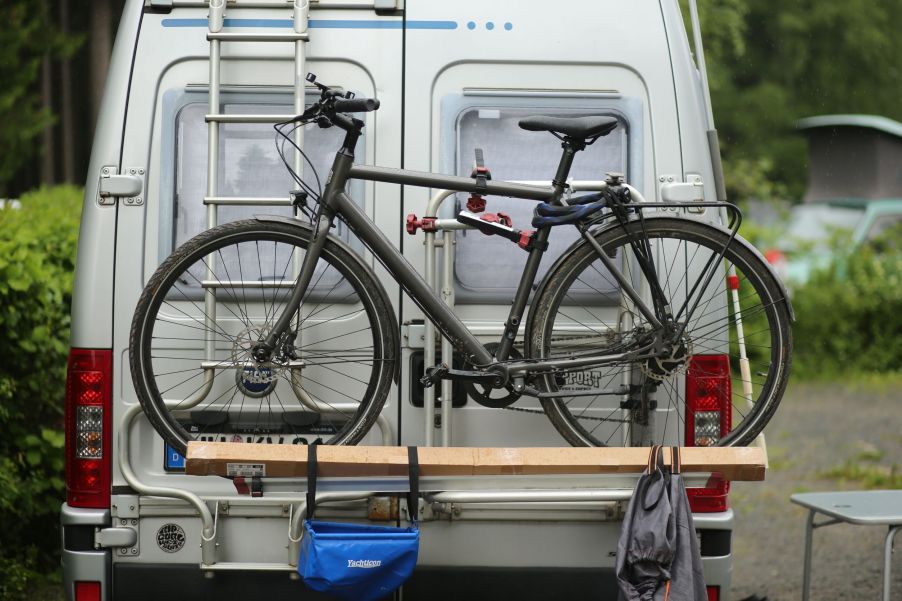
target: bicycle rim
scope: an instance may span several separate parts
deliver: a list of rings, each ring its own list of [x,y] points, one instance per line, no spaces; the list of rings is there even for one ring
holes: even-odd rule
[[[537,384],[546,391],[561,394],[573,391],[575,395],[543,400],[543,409],[557,429],[571,444],[595,446],[644,446],[650,444],[711,445],[728,446],[749,444],[772,416],[785,387],[790,363],[791,340],[787,299],[763,260],[741,237],[731,242],[722,260],[716,261],[728,242],[728,232],[695,220],[650,216],[627,226],[608,228],[596,233],[597,240],[651,307],[649,284],[638,266],[629,238],[643,232],[647,235],[654,269],[677,326],[685,328],[685,334],[671,344],[667,355],[653,359],[613,362],[537,377]],[[611,355],[633,351],[648,343],[653,328],[629,300],[588,243],[579,244],[550,273],[530,317],[530,357],[562,358],[584,353]],[[705,268],[714,274],[705,288]],[[730,285],[739,286],[735,297]]]
[[[167,443],[183,453],[189,440],[307,444],[316,440],[329,444],[354,444],[364,436],[378,416],[390,386],[396,358],[389,334],[391,312],[379,285],[368,274],[368,269],[337,243],[327,242],[307,293],[271,360],[259,363],[250,355],[254,345],[266,336],[285,308],[311,234],[301,225],[254,221],[235,222],[204,232],[178,249],[154,274],[139,301],[133,324],[130,348],[133,379],[146,414]]]

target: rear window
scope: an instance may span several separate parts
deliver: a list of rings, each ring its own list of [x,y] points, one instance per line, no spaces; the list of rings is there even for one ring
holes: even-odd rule
[[[297,188],[277,153],[275,133],[271,124],[221,124],[217,196],[239,196],[288,198],[289,192]],[[174,248],[205,229],[207,225],[206,207],[203,202],[207,187],[207,125],[204,119],[209,107],[206,102],[193,102],[181,107],[176,118],[176,170],[173,221]],[[304,133],[304,148],[324,185],[335,154],[341,144],[343,132],[337,128],[324,129],[307,127]],[[218,211],[218,224],[251,217],[259,213],[293,215],[293,207],[279,207],[219,206]],[[289,104],[243,103],[226,103],[223,112],[227,114],[291,114],[294,108]],[[315,188],[315,178],[309,165],[305,165],[303,179]],[[286,147],[286,158],[292,162],[293,153],[290,145]]]
[[[473,107],[462,112],[457,121],[456,174],[469,177],[474,163],[474,149],[484,149],[486,163],[494,179],[513,181],[535,181],[548,182],[553,178],[562,154],[561,142],[546,132],[528,132],[518,126],[519,119],[534,115],[565,116],[610,115],[602,109],[595,111],[563,109],[503,107],[499,108]],[[457,233],[455,273],[458,286],[466,291],[492,296],[505,295],[515,291],[527,254],[509,241],[470,230]],[[570,176],[574,180],[604,180],[606,172],[625,173],[627,160],[627,128],[621,119],[620,127],[577,154]],[[531,222],[536,201],[497,197],[488,197],[486,212],[501,212],[511,216],[515,229],[532,229]],[[561,227],[553,229],[549,242],[549,251],[543,259],[538,278],[543,276],[555,258],[579,237],[574,227]],[[459,194],[458,210],[466,209],[467,195]]]

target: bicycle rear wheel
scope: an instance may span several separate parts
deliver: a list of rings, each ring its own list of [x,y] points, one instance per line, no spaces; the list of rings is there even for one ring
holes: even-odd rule
[[[150,421],[168,444],[184,454],[188,440],[304,443],[319,439],[328,444],[355,444],[365,435],[380,414],[397,366],[391,304],[369,268],[340,242],[328,239],[305,297],[270,361],[256,361],[251,352],[254,345],[266,336],[283,311],[312,235],[309,225],[249,219],[220,226],[196,236],[175,251],[153,274],[137,304],[130,337],[130,366],[137,395]]]
[[[728,231],[693,219],[651,216],[623,227],[607,227],[595,233],[596,239],[629,281],[648,300],[649,282],[638,266],[630,241],[647,235],[654,271],[673,316],[674,329],[685,332],[658,358],[611,361],[564,372],[546,373],[536,378],[539,388],[560,396],[542,400],[543,409],[558,431],[574,446],[643,446],[654,443],[686,446],[745,445],[753,441],[775,412],[788,380],[792,346],[788,298],[759,253],[739,236],[730,243]],[[528,357],[547,358],[627,354],[649,344],[654,330],[629,301],[588,242],[581,241],[551,269],[533,304],[527,331]],[[714,274],[707,287],[704,283],[706,269]],[[724,259],[716,261],[726,246]]]

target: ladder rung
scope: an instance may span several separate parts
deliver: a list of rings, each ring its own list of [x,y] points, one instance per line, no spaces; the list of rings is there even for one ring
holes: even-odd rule
[[[204,197],[203,202],[206,205],[237,206],[291,206],[292,202],[291,199],[279,197]]]
[[[289,121],[295,118],[297,115],[266,115],[260,114],[256,115],[252,114],[207,114],[205,117],[206,122],[231,123],[279,123]]]
[[[255,281],[233,280],[203,280],[201,283],[202,288],[216,289],[223,288],[236,288],[240,289],[247,288],[269,289],[280,288],[291,288],[296,284],[292,281]]]
[[[310,36],[306,33],[218,33],[207,33],[207,39],[211,41],[216,40],[220,41],[239,42],[285,42],[308,41]]]

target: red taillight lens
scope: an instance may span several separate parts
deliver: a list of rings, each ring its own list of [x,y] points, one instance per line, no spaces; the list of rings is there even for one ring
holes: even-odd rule
[[[100,582],[92,581],[80,581],[75,583],[75,601],[101,601],[101,586]]]
[[[66,455],[67,501],[70,506],[77,507],[108,508],[110,504],[111,440],[111,406],[112,354],[111,350],[71,349],[69,358],[66,393]],[[81,583],[89,586],[100,583]]]
[[[713,446],[721,438],[730,432],[732,421],[732,396],[729,361],[728,355],[695,355],[690,361],[686,379],[686,387],[685,446]],[[716,512],[725,511],[728,507],[729,483],[719,474],[713,474],[704,488],[687,488],[690,507],[693,512]]]
[[[731,430],[731,386],[729,360],[727,355],[695,355],[690,361],[686,379],[686,446],[712,446]]]
[[[728,495],[730,488],[730,482],[724,479],[722,475],[714,472],[708,480],[704,488],[686,488],[690,509],[695,513],[705,513],[722,512],[727,510],[729,506],[728,499]]]
[[[720,587],[716,586],[707,586],[707,597],[708,601],[719,601]]]

